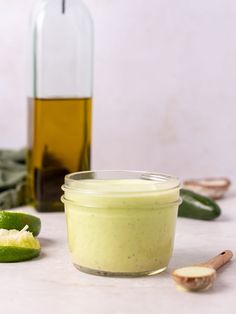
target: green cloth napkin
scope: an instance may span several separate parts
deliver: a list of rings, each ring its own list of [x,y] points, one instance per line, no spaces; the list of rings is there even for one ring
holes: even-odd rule
[[[16,151],[12,150],[0,150],[0,209],[7,209],[20,206],[26,204],[26,176],[27,172],[26,167],[26,149]]]

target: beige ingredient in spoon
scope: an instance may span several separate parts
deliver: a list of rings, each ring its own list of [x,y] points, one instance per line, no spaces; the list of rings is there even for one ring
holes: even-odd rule
[[[179,268],[172,273],[172,275],[177,284],[178,289],[185,290],[195,291],[200,290],[205,290],[211,287],[213,282],[214,281],[216,276],[216,272],[213,268],[209,267],[197,266],[191,266],[187,267]]]

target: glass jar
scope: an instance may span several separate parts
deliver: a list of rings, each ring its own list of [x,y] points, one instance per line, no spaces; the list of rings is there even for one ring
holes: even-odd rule
[[[40,0],[34,10],[31,23],[31,64],[30,85],[28,106],[28,197],[38,211],[51,211],[64,210],[60,201],[61,191],[60,187],[63,183],[65,174],[72,172],[90,169],[91,123],[92,101],[92,80],[93,32],[92,21],[88,11],[80,0]]]
[[[64,192],[62,199],[65,206],[69,248],[73,264],[80,270],[92,274],[110,276],[138,276],[155,274],[165,270],[172,254],[178,205],[180,204],[179,189],[179,180],[173,176],[153,173],[129,171],[89,171],[69,174],[65,178],[65,183],[62,188]]]

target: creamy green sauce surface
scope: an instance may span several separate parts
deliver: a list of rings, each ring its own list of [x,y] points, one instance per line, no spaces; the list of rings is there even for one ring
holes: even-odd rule
[[[168,182],[163,182],[157,184],[149,180],[134,179],[122,180],[94,180],[81,180],[78,184],[78,190],[66,190],[64,194],[68,233],[69,246],[73,263],[84,268],[94,270],[115,273],[131,273],[133,274],[153,272],[166,268],[172,253],[179,196],[179,187],[172,188],[173,182],[168,186]]]

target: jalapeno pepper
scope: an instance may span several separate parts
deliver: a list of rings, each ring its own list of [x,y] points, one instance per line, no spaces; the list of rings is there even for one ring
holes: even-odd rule
[[[212,220],[219,216],[221,212],[221,210],[217,203],[213,200],[208,197],[201,195],[189,190],[183,189],[181,189],[180,194],[182,199],[182,203],[179,207],[178,216],[183,217],[198,219],[205,220]]]

